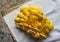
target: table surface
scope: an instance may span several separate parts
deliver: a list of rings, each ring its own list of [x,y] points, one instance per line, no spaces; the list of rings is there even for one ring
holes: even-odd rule
[[[2,14],[3,16],[14,9],[18,7],[20,6],[18,5],[25,3],[23,2],[31,1],[29,0],[0,0],[0,11],[2,11]]]
[[[13,42],[13,39],[9,29],[1,15],[0,13],[0,42]]]
[[[30,1],[28,0],[0,0],[0,42],[16,42],[16,40],[14,40],[13,36],[12,36],[10,31],[2,16],[3,16],[9,12],[18,7],[19,7],[19,5],[25,2]],[[7,13],[5,13],[6,11]]]

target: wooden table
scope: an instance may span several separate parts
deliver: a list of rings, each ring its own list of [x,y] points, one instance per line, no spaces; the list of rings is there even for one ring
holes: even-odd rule
[[[17,8],[23,3],[31,0],[26,0],[24,1],[24,0],[9,0],[9,1],[8,0],[0,0],[0,2],[1,4],[0,4],[0,42],[16,42],[16,40],[14,40],[13,36],[11,34],[10,30],[9,30],[9,28],[5,22],[3,18],[3,16],[5,16],[8,13]],[[10,3],[9,2],[12,2],[12,4]],[[5,6],[6,4],[8,7]],[[8,3],[7,3],[8,2]],[[2,7],[1,6],[2,6]]]
[[[15,9],[17,8],[22,4],[31,0],[0,0],[1,2],[0,1],[1,5],[0,3],[0,8],[2,15],[3,16]],[[1,9],[1,7],[2,7],[2,8]]]
[[[13,42],[14,41],[15,42],[13,39],[9,29],[4,20],[2,17],[1,12],[0,14],[0,42]]]

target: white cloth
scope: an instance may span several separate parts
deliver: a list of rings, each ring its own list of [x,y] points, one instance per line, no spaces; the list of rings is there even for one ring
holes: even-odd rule
[[[26,4],[23,5],[31,5],[29,4],[34,5],[41,7],[44,12],[46,17],[47,17],[51,20],[54,25],[54,28],[49,35],[46,40],[39,40],[38,42],[60,42],[60,2],[57,0],[58,1],[54,0],[56,1],[46,0],[38,0],[30,2]],[[15,27],[14,19],[17,15],[17,13],[18,13],[20,8],[17,8],[17,9],[13,11],[7,15],[3,17],[8,25],[10,30],[11,30],[11,31],[13,35],[17,41],[18,42],[36,42],[38,41],[35,41],[25,34],[23,33],[25,32],[22,32]]]

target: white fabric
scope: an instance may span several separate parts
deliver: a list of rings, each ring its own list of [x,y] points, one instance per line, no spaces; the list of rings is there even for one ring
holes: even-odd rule
[[[34,5],[40,7],[44,12],[46,17],[47,17],[51,20],[54,25],[54,28],[49,35],[46,40],[39,40],[38,42],[60,42],[60,2],[59,1],[55,2],[57,1],[47,0],[36,0],[34,1],[34,0],[25,4],[23,4],[23,6],[30,5]],[[7,24],[13,35],[17,41],[18,42],[37,42],[36,40],[30,39],[32,38],[28,36],[23,32],[16,28],[14,21],[15,17],[16,17],[18,12],[19,12],[20,8],[16,8],[18,9],[14,10],[7,15],[3,17],[5,20]]]

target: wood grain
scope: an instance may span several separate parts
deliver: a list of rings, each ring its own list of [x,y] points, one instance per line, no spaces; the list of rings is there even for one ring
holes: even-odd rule
[[[3,16],[4,16],[13,10],[19,7],[20,6],[22,6],[20,5],[26,2],[30,1],[32,0],[11,0],[10,2],[6,0],[7,1],[4,1],[2,0],[3,4],[2,2],[2,10],[1,8],[2,12],[1,11],[2,15]],[[7,3],[8,2],[10,3]]]
[[[1,12],[2,16],[8,15],[7,14],[20,6],[21,5],[16,5],[18,6],[15,6],[6,10],[5,10]]]

